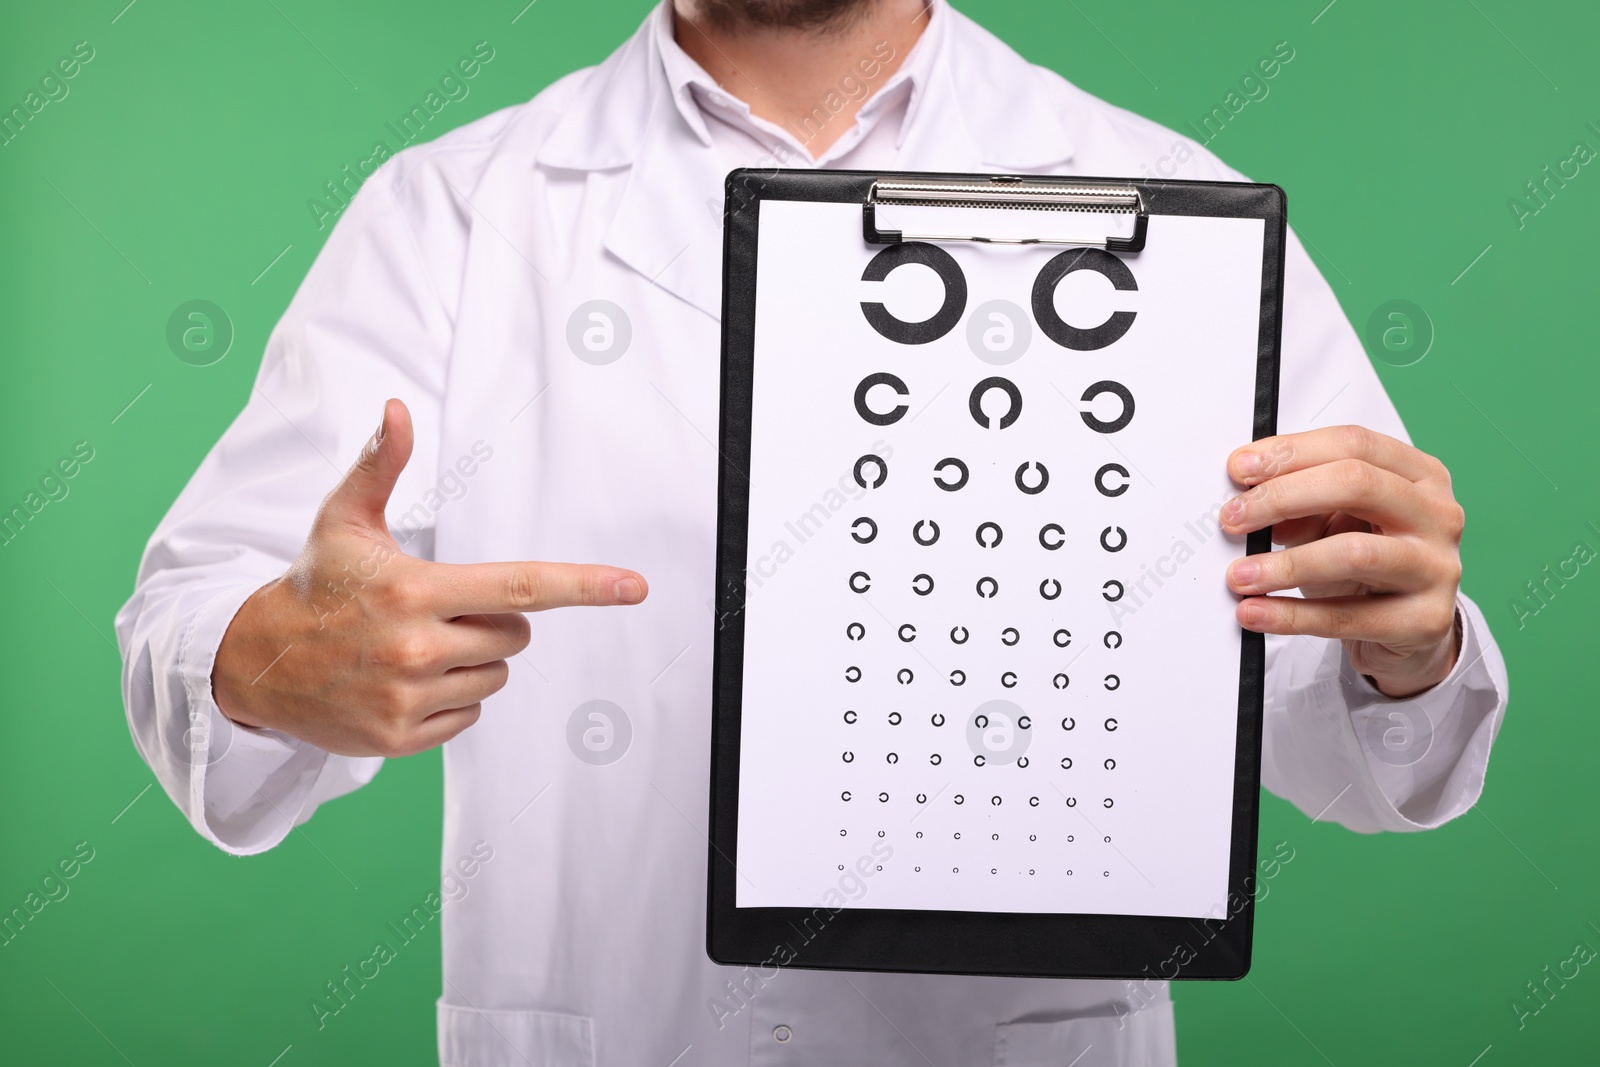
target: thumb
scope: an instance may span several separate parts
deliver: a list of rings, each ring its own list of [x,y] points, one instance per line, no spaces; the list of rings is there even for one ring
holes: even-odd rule
[[[352,526],[365,526],[386,533],[385,510],[397,480],[409,460],[413,446],[413,429],[408,409],[402,401],[389,398],[378,429],[362,450],[356,461],[326,498],[322,510],[323,517]]]

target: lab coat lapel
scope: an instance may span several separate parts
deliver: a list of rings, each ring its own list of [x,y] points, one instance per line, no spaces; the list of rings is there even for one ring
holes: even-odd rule
[[[724,167],[715,148],[701,142],[673,105],[664,85],[658,85],[642,145],[606,234],[605,248],[648,280],[719,320],[721,297],[721,246]]]
[[[565,114],[537,154],[538,166],[589,171],[627,170],[619,200],[606,227],[604,249],[648,281],[717,319],[720,315],[720,228],[723,171],[716,151],[689,128],[673,102],[653,36],[654,21],[664,16],[659,8],[647,16],[637,33],[587,77]]]
[[[915,102],[897,164],[907,170],[1058,172],[1074,152],[1041,74],[1008,46],[954,8],[942,4],[940,14],[946,21],[942,57],[933,65],[921,98]],[[1017,94],[1015,86],[1037,82],[1039,92]]]

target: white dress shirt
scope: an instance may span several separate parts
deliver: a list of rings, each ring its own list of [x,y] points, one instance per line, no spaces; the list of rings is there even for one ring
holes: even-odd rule
[[[781,971],[774,978],[711,964],[703,951],[716,491],[722,177],[731,166],[813,166],[795,131],[756,118],[676,47],[665,4],[605,64],[567,76],[534,98],[402,153],[368,180],[341,218],[268,344],[254,393],[151,538],[132,597],[117,618],[128,720],[141,754],[202,836],[234,855],[271,849],[322,803],[367,783],[383,761],[335,756],[278,732],[234,727],[216,708],[209,682],[216,648],[241,602],[297,556],[319,502],[371,434],[385,396],[401,396],[413,410],[417,447],[390,505],[390,525],[405,552],[442,561],[590,560],[637,568],[651,581],[651,597],[639,607],[532,615],[533,641],[477,724],[446,745],[443,871],[457,881],[463,860],[492,848],[466,896],[441,908],[445,984],[438,1008],[440,1060],[449,1067],[615,1065],[1173,1064],[1177,1053],[1166,984]],[[1504,665],[1478,608],[1461,597],[1462,656],[1446,682],[1411,701],[1389,700],[1353,671],[1336,641],[1269,638],[1262,781],[1308,815],[1364,832],[1426,830],[1463,813],[1477,798],[1508,693]],[[877,78],[855,125],[815,166],[1238,180],[1240,176],[1177,134],[1098,100],[1026,61],[958,12],[936,1],[930,26],[895,75]],[[1289,239],[1279,430],[1356,422],[1403,439],[1406,433],[1329,288],[1295,239]],[[569,716],[592,698],[622,706],[633,733],[624,757],[603,766],[580,759],[566,741]],[[579,359],[567,343],[569,318],[594,298],[618,304],[632,325],[629,349],[605,365]]]

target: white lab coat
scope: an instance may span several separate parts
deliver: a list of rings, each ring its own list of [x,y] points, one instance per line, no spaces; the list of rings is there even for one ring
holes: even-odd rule
[[[368,181],[343,215],[269,343],[253,395],[151,538],[132,597],[117,618],[131,733],[168,794],[205,838],[235,855],[270,849],[322,803],[370,781],[382,760],[333,756],[281,734],[233,727],[217,712],[208,683],[216,647],[239,604],[298,554],[316,506],[373,431],[385,396],[405,398],[418,429],[415,454],[393,497],[389,520],[405,551],[443,561],[572,560],[628,565],[649,577],[651,597],[639,608],[566,610],[532,616],[533,641],[476,725],[445,746],[444,871],[490,847],[463,900],[442,908],[444,984],[438,1008],[440,1061],[450,1067],[804,1064],[1173,1064],[1176,1046],[1166,985],[786,971],[767,978],[708,962],[704,936],[720,294],[720,200],[725,161],[670,92],[660,11],[602,66],[566,77],[535,98],[399,155]],[[1503,664],[1479,610],[1462,597],[1462,659],[1446,683],[1403,707],[1435,724],[1428,755],[1406,767],[1373,755],[1390,702],[1355,675],[1333,641],[1269,639],[1263,782],[1305,812],[1362,831],[1428,829],[1463,812],[1477,798],[1508,690]],[[1178,135],[1099,101],[1022,58],[942,3],[917,64],[916,102],[894,144],[900,169],[1236,179],[1203,149],[1176,167]],[[1333,295],[1294,239],[1288,257],[1280,430],[1352,422],[1403,437],[1404,430]],[[593,698],[624,708],[633,733],[624,757],[603,766],[577,758],[568,743],[568,717]],[[633,333],[623,357],[605,364],[577,359],[567,341],[569,317],[594,298],[623,308]]]

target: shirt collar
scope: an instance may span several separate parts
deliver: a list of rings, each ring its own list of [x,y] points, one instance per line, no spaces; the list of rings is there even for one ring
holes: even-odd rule
[[[783,141],[798,152],[798,161],[811,161],[810,153],[789,130],[751,113],[749,105],[719,85],[677,42],[674,35],[674,14],[671,0],[664,0],[653,13],[652,38],[672,101],[689,128],[703,145],[710,147],[713,141],[706,123],[708,110],[714,112],[717,119],[740,129],[764,143]],[[853,128],[813,162],[821,164],[851,148],[877,123],[896,114],[896,105],[904,101],[895,135],[896,147],[902,145],[928,90],[935,68],[945,58],[947,14],[945,0],[932,0],[928,7],[929,23],[895,73],[876,88],[858,112]],[[817,105],[826,109],[826,98]]]

